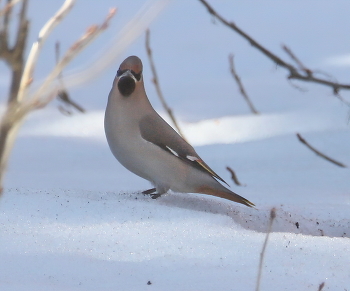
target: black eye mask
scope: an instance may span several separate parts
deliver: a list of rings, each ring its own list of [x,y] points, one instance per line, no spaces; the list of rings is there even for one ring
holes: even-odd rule
[[[136,73],[132,70],[130,70],[130,71],[136,79],[138,81],[140,81],[142,75],[142,71],[139,73],[138,74]],[[117,77],[121,76],[121,75],[127,71],[127,69],[123,70],[119,69],[117,72]]]

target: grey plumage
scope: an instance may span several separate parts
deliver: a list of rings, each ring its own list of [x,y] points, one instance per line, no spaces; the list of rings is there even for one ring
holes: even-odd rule
[[[152,107],[146,95],[143,81],[141,60],[135,56],[130,56],[122,62],[115,78],[108,100],[105,116],[105,132],[109,146],[113,154],[124,167],[139,176],[150,181],[156,188],[143,192],[151,194],[156,190],[155,198],[171,189],[176,192],[209,194],[231,200],[249,206],[255,206],[251,202],[226,188],[215,179],[217,179],[225,183],[198,155],[194,149],[164,121]]]

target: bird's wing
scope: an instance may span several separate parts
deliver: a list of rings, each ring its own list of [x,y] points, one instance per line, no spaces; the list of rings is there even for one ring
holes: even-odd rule
[[[223,182],[228,185],[225,181],[210,168],[198,155],[195,151],[193,147],[189,144],[169,125],[157,114],[152,115],[148,115],[142,118],[139,123],[140,132],[143,139],[156,145],[162,149],[177,157],[192,166],[207,173],[213,177]]]

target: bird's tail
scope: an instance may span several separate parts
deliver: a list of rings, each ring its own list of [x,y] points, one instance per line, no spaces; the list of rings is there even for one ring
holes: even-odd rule
[[[208,186],[202,186],[197,189],[196,193],[201,193],[210,195],[222,198],[239,203],[243,204],[249,207],[253,207],[256,205],[243,197],[235,193],[224,187],[221,187],[224,189],[218,189]]]

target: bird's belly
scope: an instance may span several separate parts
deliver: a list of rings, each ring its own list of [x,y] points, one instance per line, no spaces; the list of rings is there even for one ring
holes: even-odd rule
[[[131,172],[151,182],[156,185],[163,185],[175,191],[184,192],[188,192],[186,180],[188,175],[188,168],[180,159],[165,151],[159,147],[143,139],[139,136],[132,138],[128,137],[128,143],[123,142],[123,136],[122,134],[110,136],[107,129],[106,133],[107,139],[113,154],[120,163]]]

